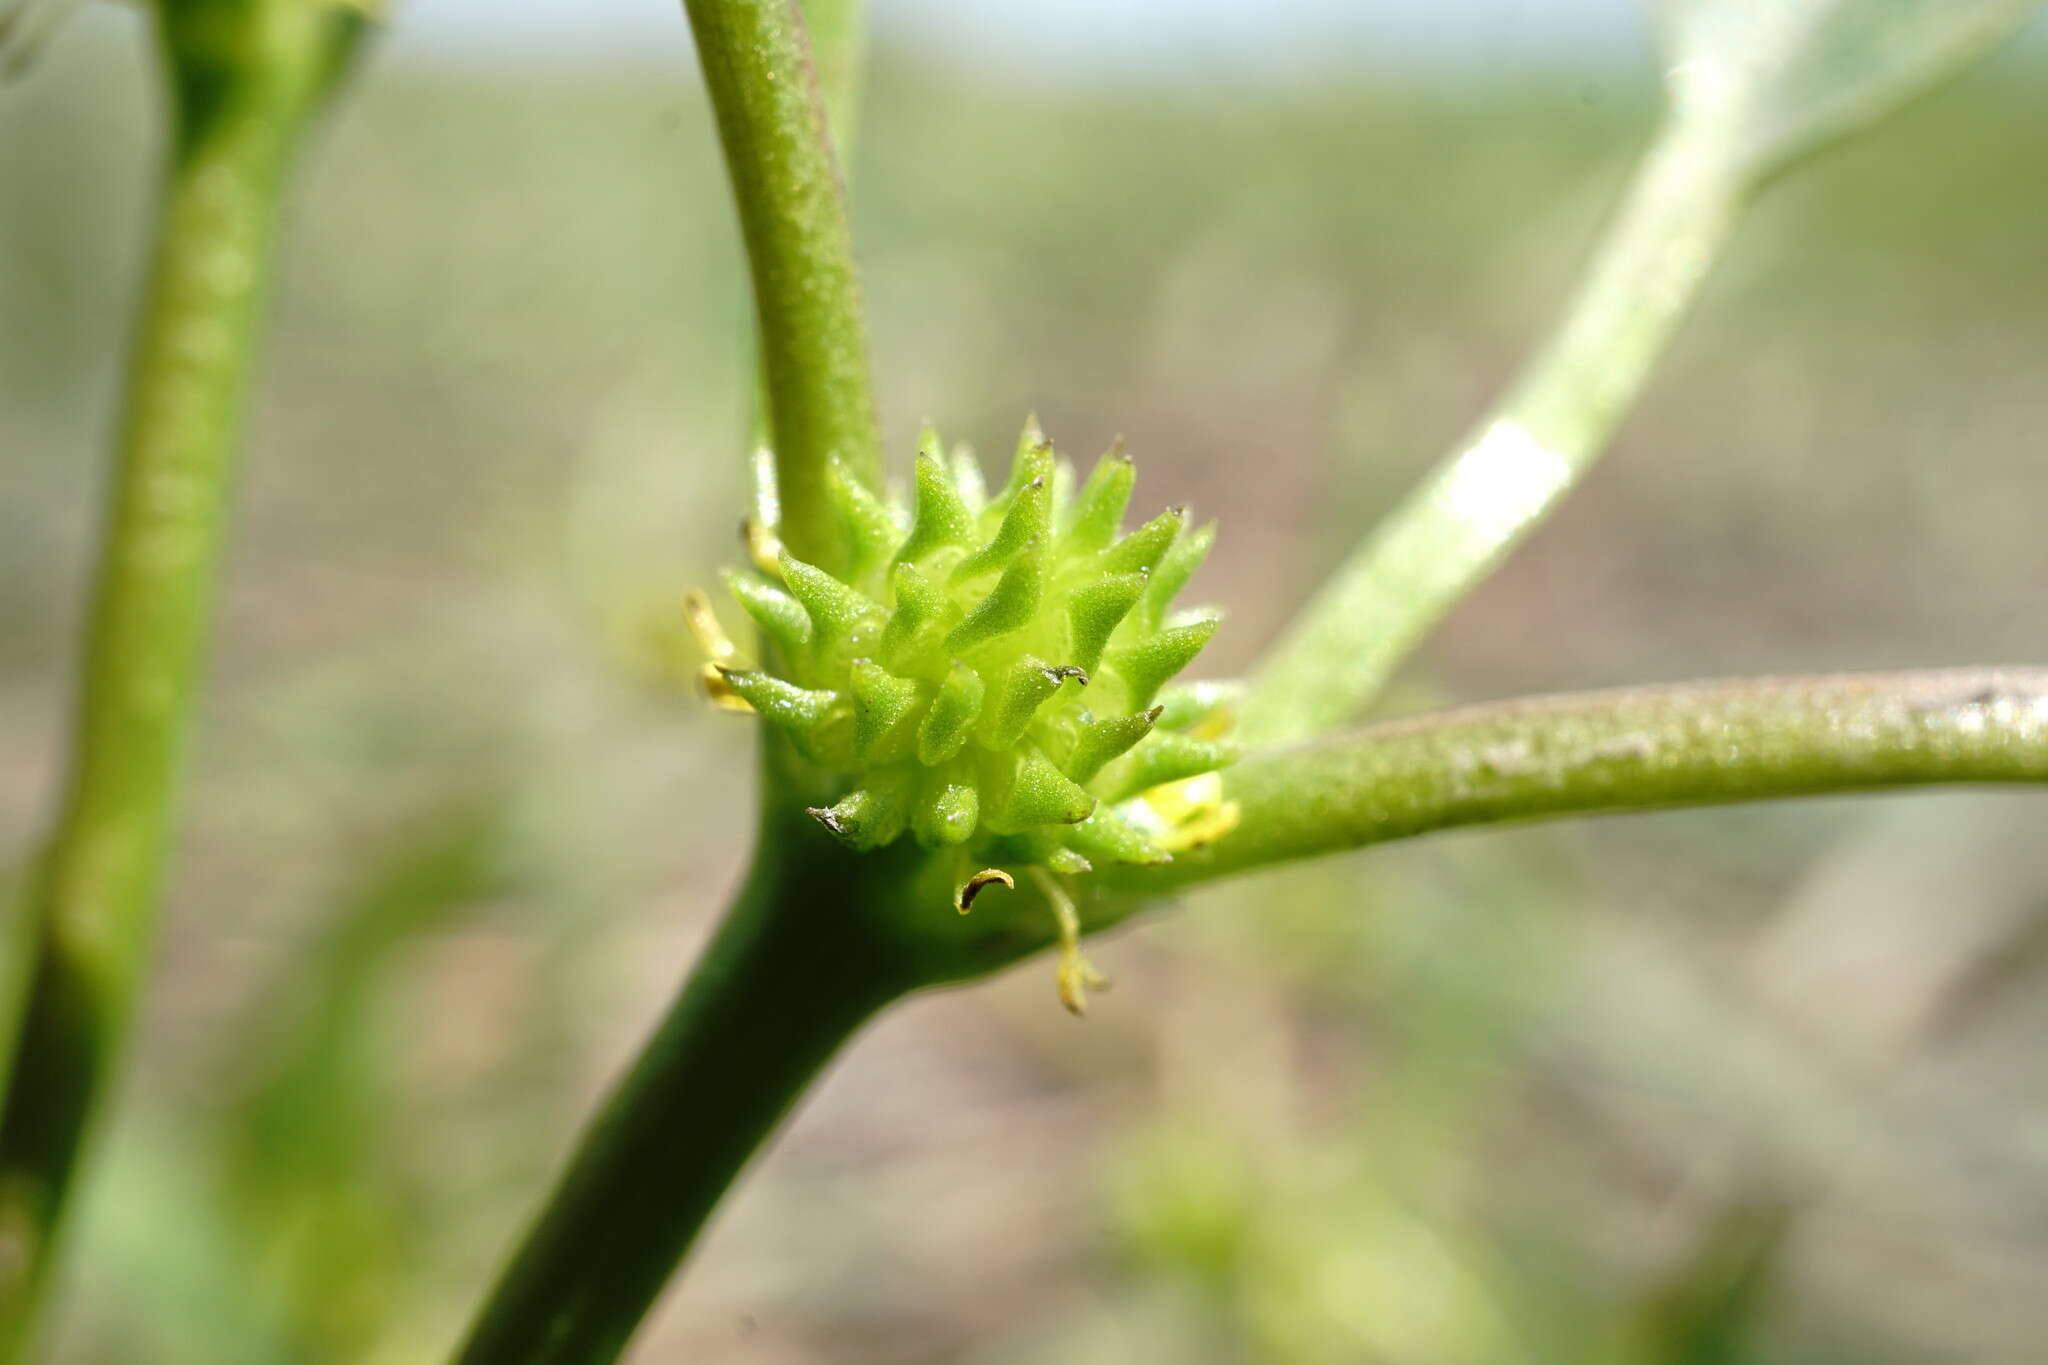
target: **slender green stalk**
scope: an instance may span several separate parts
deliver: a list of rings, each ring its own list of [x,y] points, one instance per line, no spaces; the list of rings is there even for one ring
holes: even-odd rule
[[[93,1112],[117,1061],[149,946],[178,767],[210,605],[232,451],[272,250],[279,196],[301,134],[358,28],[358,21],[325,7],[295,2],[264,6],[191,0],[161,9],[164,58],[173,88],[175,135],[160,206],[151,274],[131,366],[77,704],[66,793],[11,932],[19,1001],[19,1031],[0,1052],[14,1060],[0,1123],[0,1362],[21,1359],[34,1326]]]
[[[748,880],[663,1021],[589,1129],[562,1182],[486,1304],[457,1360],[462,1365],[600,1365],[616,1359],[728,1186],[828,1059],[877,1010],[921,981],[915,966],[885,925],[903,882],[902,856],[869,858],[840,849],[797,811],[770,811]]]
[[[1277,744],[1322,732],[1362,710],[1419,640],[1539,522],[1586,471],[1638,394],[1751,192],[1818,147],[1865,128],[1977,59],[2039,9],[2039,0],[1974,0],[1905,4],[1892,0],[1671,0],[1660,8],[1668,110],[1665,121],[1558,332],[1466,442],[1360,545],[1292,625],[1260,669],[1240,731],[1250,744]]]
[[[1468,439],[1346,559],[1261,663],[1241,720],[1241,738],[1255,745],[1282,743],[1322,732],[1361,711],[1420,639],[1548,513],[1593,463],[1633,401],[1697,291],[1740,209],[1744,179],[1720,122],[1669,122],[1649,152],[1559,331]]]
[[[1098,875],[1109,888],[1150,894],[1252,868],[1468,825],[1949,783],[2048,783],[2048,668],[2027,667],[1777,678],[1607,691],[1457,708],[1371,726],[1304,746],[1261,752],[1228,771],[1227,789],[1243,810],[1240,828],[1219,842],[1158,868],[1108,869]]]
[[[869,379],[864,325],[843,194],[797,0],[685,0],[734,189],[751,270],[781,508],[780,536],[798,556],[834,570],[846,567],[846,537],[825,497],[828,464],[836,457],[860,480],[880,485],[879,437]]]
[[[819,97],[826,112],[831,154],[842,175],[842,195],[858,127],[860,85],[865,63],[864,0],[803,0],[802,13],[810,38]],[[773,456],[774,437],[771,425],[771,397],[765,358],[758,336],[749,335],[745,344],[757,378],[750,417],[752,446]],[[757,465],[753,472],[758,480],[762,472]]]

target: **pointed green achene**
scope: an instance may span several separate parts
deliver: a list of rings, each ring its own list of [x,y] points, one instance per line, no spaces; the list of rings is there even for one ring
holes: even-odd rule
[[[1067,531],[1067,543],[1078,552],[1099,551],[1109,546],[1115,539],[1135,484],[1135,465],[1119,443],[1101,458],[1077,497]]]
[[[910,819],[915,791],[915,776],[907,772],[880,774],[829,808],[813,809],[809,812],[830,830],[855,848],[865,851],[887,845],[903,833]]]
[[[785,551],[779,560],[784,582],[810,618],[819,640],[838,641],[847,638],[865,621],[880,614],[882,608],[859,591],[820,569],[795,558]]]
[[[1147,577],[1141,573],[1111,575],[1075,590],[1068,601],[1069,645],[1073,664],[1084,669],[1094,669],[1099,665],[1106,643],[1146,589]]]
[[[1073,826],[1067,833],[1069,845],[1087,857],[1106,863],[1118,862],[1147,865],[1170,861],[1172,856],[1141,830],[1104,802],[1088,818]]]
[[[916,459],[914,481],[914,509],[911,531],[895,554],[900,562],[920,559],[943,547],[969,547],[974,541],[975,515],[961,494],[936,447],[935,438],[929,447],[920,450]]]
[[[1120,756],[1149,735],[1160,719],[1163,708],[1155,707],[1146,711],[1089,721],[1079,729],[1073,748],[1063,768],[1075,782],[1086,783],[1093,779],[1109,761]]]
[[[1049,700],[1064,680],[1050,664],[1028,655],[1011,664],[1001,675],[989,704],[985,707],[977,737],[982,746],[994,750],[1011,750],[1021,740],[1040,706]]]
[[[1187,519],[1186,508],[1174,507],[1168,509],[1111,547],[1102,557],[1101,565],[1104,572],[1117,574],[1149,571],[1162,557],[1184,527]]]
[[[1006,494],[1007,504],[993,539],[963,561],[953,570],[952,579],[955,583],[970,582],[1002,569],[1034,543],[1040,542],[1050,531],[1053,493],[1051,476],[1052,448],[1044,445],[1020,462],[1028,468],[1043,468],[1012,495]]]
[[[1184,626],[1163,630],[1128,646],[1120,647],[1110,652],[1106,662],[1122,679],[1126,690],[1125,703],[1134,708],[1149,705],[1165,683],[1193,660],[1213,635],[1219,622],[1211,619]]]
[[[893,675],[870,660],[855,660],[851,666],[850,678],[854,709],[856,757],[863,761],[873,761],[883,753],[884,747],[920,702],[919,690],[914,682]]]
[[[1020,757],[1007,782],[999,785],[993,795],[993,808],[983,811],[983,820],[999,833],[1017,833],[1045,824],[1076,824],[1094,811],[1097,798],[1065,776],[1042,753],[1026,752]]]
[[[838,459],[834,458],[827,466],[827,495],[837,515],[850,550],[850,576],[857,582],[865,581],[873,571],[888,561],[901,537],[901,532],[886,505]]]
[[[922,764],[935,767],[956,755],[966,744],[973,724],[980,712],[986,687],[980,676],[964,664],[956,661],[944,682],[937,689],[918,729],[918,759]]]
[[[720,672],[728,684],[760,714],[786,729],[805,732],[813,730],[823,723],[840,694],[834,691],[805,689],[761,671],[720,668]]]
[[[1160,862],[1175,848],[1227,834],[1228,804],[1216,786],[1185,783],[1228,764],[1236,750],[1222,741],[1237,695],[1225,684],[1168,685],[1215,632],[1215,619],[1176,617],[1171,604],[1214,542],[1214,525],[1190,529],[1186,511],[1174,507],[1119,539],[1136,469],[1118,444],[1079,486],[1032,422],[1024,429],[1007,483],[992,499],[964,447],[945,455],[936,431],[922,433],[908,509],[892,507],[836,470],[828,490],[852,552],[844,577],[781,553],[760,571],[727,573],[727,586],[767,643],[775,672],[726,665],[740,653],[709,620],[701,634],[718,646],[710,685],[730,710],[747,705],[778,727],[839,797],[811,814],[852,848],[876,849],[908,834],[928,849],[955,848],[982,880],[1009,880],[1001,862],[1070,877],[1109,863]]]
[[[1173,600],[1204,561],[1214,543],[1217,527],[1215,521],[1182,533],[1162,555],[1150,574],[1140,605],[1140,620],[1145,629],[1156,630],[1165,621]]]
[[[946,646],[956,653],[966,653],[999,637],[1022,629],[1036,618],[1044,590],[1045,568],[1041,554],[1034,549],[1018,557],[1005,571],[995,587],[975,610],[946,636]]]
[[[897,563],[890,578],[894,611],[882,633],[878,651],[884,665],[897,672],[915,677],[943,668],[947,657],[943,642],[954,612],[944,590],[910,563]]]
[[[913,813],[913,832],[928,848],[961,844],[971,838],[980,823],[978,789],[969,782],[941,779],[928,785]]]
[[[999,510],[1009,505],[1026,485],[1035,479],[1049,474],[1053,460],[1051,447],[1040,427],[1035,413],[1027,416],[1014,449],[1010,468],[1005,485],[992,501],[991,506]]]
[[[810,642],[813,630],[810,615],[796,599],[758,578],[727,569],[721,574],[728,589],[746,612],[769,638],[786,651],[795,651]]]

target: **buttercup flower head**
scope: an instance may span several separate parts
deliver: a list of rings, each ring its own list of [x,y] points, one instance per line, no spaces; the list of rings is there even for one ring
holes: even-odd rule
[[[687,603],[693,629],[712,660],[704,669],[705,690],[724,707],[754,711],[786,732],[800,756],[845,780],[845,796],[809,813],[848,847],[869,851],[908,836],[926,848],[963,850],[956,904],[964,913],[982,887],[1031,867],[1059,908],[1066,894],[1047,874],[1082,874],[1103,863],[1155,863],[1227,833],[1235,818],[1214,776],[1238,751],[1224,739],[1234,698],[1222,685],[1170,685],[1215,633],[1218,612],[1173,610],[1172,601],[1209,552],[1215,526],[1191,526],[1185,508],[1171,508],[1124,535],[1121,529],[1136,470],[1120,448],[1110,450],[1083,483],[1029,423],[1004,488],[990,497],[974,458],[962,448],[946,454],[929,428],[918,452],[910,507],[892,507],[840,469],[829,480],[851,562],[839,577],[781,551],[758,518],[748,533],[754,568],[725,575],[732,597],[761,630],[764,661],[745,668],[702,594]],[[1063,995],[1075,1006],[1087,969],[1074,952],[1062,973]]]

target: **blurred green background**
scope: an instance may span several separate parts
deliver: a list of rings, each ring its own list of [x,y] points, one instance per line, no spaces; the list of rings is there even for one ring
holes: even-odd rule
[[[2022,1362],[2048,1359],[2048,799],[1936,793],[1447,837],[1216,888],[1094,950],[1119,985],[1081,1026],[1058,1010],[1045,964],[900,1009],[858,1043],[725,1211],[635,1357],[774,1365],[1635,1362]],[[675,683],[673,600],[732,556],[746,405],[744,273],[701,96],[686,64],[389,61],[372,56],[295,197],[154,988],[77,1253],[57,1359],[68,1362],[432,1362],[445,1350],[590,1109],[691,956],[744,854],[748,731]],[[1278,79],[996,75],[883,44],[852,174],[882,409],[900,469],[920,418],[1001,451],[1027,408],[1083,459],[1122,432],[1141,463],[1143,500],[1223,516],[1223,540],[1195,591],[1231,612],[1208,666],[1241,668],[1353,538],[1482,408],[1558,306],[1653,117],[1649,65]],[[1393,706],[1708,674],[2040,659],[2048,631],[2048,69],[2016,51],[1765,198],[1608,462],[1408,670]],[[48,804],[157,135],[137,15],[99,6],[0,99],[0,855],[17,863]]]

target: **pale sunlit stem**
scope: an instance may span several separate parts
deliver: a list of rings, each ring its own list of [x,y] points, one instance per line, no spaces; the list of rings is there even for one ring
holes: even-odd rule
[[[1633,401],[1700,285],[1739,211],[1742,184],[1728,149],[1711,131],[1670,126],[1650,151],[1561,328],[1465,442],[1353,552],[1262,661],[1242,718],[1241,737],[1250,744],[1273,744],[1319,733],[1360,712],[1422,637],[1543,519],[1596,459]]]

